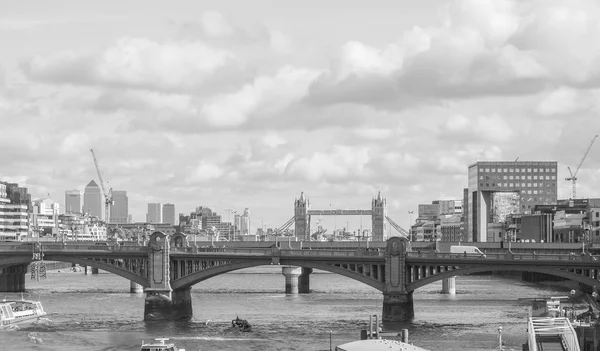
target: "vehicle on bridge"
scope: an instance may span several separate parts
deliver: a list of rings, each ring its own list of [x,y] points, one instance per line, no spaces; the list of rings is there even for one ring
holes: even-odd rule
[[[0,302],[0,326],[4,326],[13,324],[30,323],[38,320],[47,314],[39,301],[21,300],[6,300],[6,299]]]
[[[144,341],[142,341],[141,351],[185,351],[185,349],[181,349],[176,347],[174,343],[165,343],[170,339],[166,338],[157,338],[154,342],[148,343],[144,343]]]
[[[467,256],[487,257],[486,256],[479,248],[478,248],[474,246],[464,246],[454,245],[450,247],[450,253],[454,253],[463,254]]]

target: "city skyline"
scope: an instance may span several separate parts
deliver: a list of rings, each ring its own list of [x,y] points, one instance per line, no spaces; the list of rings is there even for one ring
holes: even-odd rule
[[[0,180],[19,183],[37,198],[48,194],[61,204],[67,190],[82,189],[92,179],[100,185],[89,149],[94,148],[106,186],[127,192],[130,214],[136,222],[145,219],[148,203],[173,203],[179,213],[188,213],[199,205],[210,207],[230,223],[226,210],[252,210],[252,227],[279,227],[294,215],[293,201],[304,191],[313,208],[370,208],[370,200],[380,192],[387,200],[389,216],[407,230],[410,210],[436,199],[460,199],[467,185],[469,165],[482,161],[557,161],[557,198],[571,197],[568,168],[576,169],[593,137],[600,132],[600,71],[595,63],[600,57],[599,26],[600,5],[594,1],[527,3],[516,1],[466,1],[405,3],[383,0],[373,7],[358,1],[332,1],[330,6],[310,0],[291,8],[261,0],[243,6],[231,0],[165,3],[139,0],[117,5],[99,3],[80,6],[73,0],[60,0],[51,4],[27,1],[11,4],[0,16],[0,39],[6,49],[0,60],[0,123],[4,132],[0,144]],[[577,198],[600,197],[600,141],[593,146],[578,175]],[[324,219],[330,228],[358,225],[359,218]]]

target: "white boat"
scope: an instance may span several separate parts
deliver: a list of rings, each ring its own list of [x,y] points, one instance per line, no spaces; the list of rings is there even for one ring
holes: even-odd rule
[[[12,324],[17,324],[34,322],[47,315],[43,308],[41,302],[28,300],[7,300],[5,299],[0,302],[0,325],[4,326]]]
[[[166,342],[170,339],[166,338],[157,338],[154,342],[148,343],[144,343],[144,341],[142,341],[141,351],[185,351],[185,349],[181,349],[176,347],[174,343],[168,343]]]

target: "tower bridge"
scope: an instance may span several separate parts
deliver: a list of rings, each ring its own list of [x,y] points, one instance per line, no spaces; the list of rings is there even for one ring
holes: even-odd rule
[[[192,316],[191,287],[217,275],[245,268],[267,265],[281,266],[285,279],[286,293],[310,293],[310,275],[314,268],[345,276],[370,286],[382,292],[383,298],[383,321],[399,321],[410,320],[414,316],[413,303],[413,293],[422,286],[442,280],[443,293],[455,293],[455,276],[482,272],[505,271],[535,272],[566,278],[587,286],[600,288],[600,261],[590,255],[515,253],[490,253],[486,256],[472,257],[465,254],[411,251],[408,239],[401,237],[392,237],[377,249],[332,250],[283,249],[278,247],[258,248],[203,248],[188,244],[184,234],[179,233],[169,236],[161,232],[156,232],[151,235],[148,246],[107,246],[55,243],[39,243],[35,245],[16,244],[11,246],[0,246],[0,291],[13,292],[24,291],[26,265],[44,260],[72,262],[110,272],[143,286],[145,295],[144,320],[157,320],[187,318]]]
[[[333,209],[325,210],[311,209],[309,201],[302,192],[299,198],[295,199],[294,204],[294,216],[276,231],[280,233],[287,229],[293,224],[295,224],[295,230],[294,235],[301,240],[311,241],[311,235],[310,231],[311,223],[311,217],[315,215],[321,216],[326,215],[334,216],[345,215],[371,216],[372,228],[372,241],[383,242],[391,236],[391,233],[387,233],[386,228],[388,222],[402,237],[409,238],[409,233],[393,221],[387,214],[387,200],[381,196],[380,191],[371,202],[371,209]]]

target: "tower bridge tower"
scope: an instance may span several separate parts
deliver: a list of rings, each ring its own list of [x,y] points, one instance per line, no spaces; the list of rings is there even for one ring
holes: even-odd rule
[[[306,199],[302,191],[300,198],[295,200],[294,205],[295,213],[294,211],[295,216],[294,220],[295,224],[295,236],[301,240],[310,241],[310,216],[308,215],[308,211],[310,207],[310,203],[308,199]]]
[[[372,200],[372,235],[371,240],[375,242],[381,242],[387,239],[386,227],[387,209],[387,203],[386,199],[382,197],[379,191],[377,197]]]

